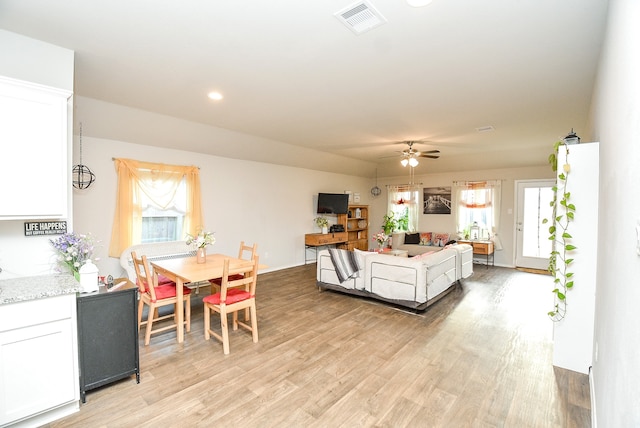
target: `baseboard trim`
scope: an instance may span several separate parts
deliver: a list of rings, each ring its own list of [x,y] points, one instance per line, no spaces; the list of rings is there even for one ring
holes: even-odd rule
[[[595,384],[593,372],[593,365],[589,369],[589,376],[590,396],[591,418],[591,428],[597,428],[596,408],[595,389]]]

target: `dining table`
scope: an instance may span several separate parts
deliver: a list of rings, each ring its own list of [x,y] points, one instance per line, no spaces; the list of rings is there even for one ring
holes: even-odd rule
[[[253,263],[251,260],[246,260],[235,257],[222,254],[207,254],[205,263],[198,263],[195,257],[188,257],[151,261],[155,276],[161,274],[176,283],[176,290],[181,290],[185,284],[212,280],[223,276],[224,261],[229,259],[229,269],[230,273]],[[176,306],[177,340],[181,344],[184,340],[184,312],[183,308],[184,298],[183,293],[176,292],[177,302]],[[259,269],[267,267],[260,264]]]

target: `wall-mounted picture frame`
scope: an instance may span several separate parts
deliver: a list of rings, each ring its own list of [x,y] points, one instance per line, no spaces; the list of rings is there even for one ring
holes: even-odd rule
[[[439,187],[423,188],[423,214],[451,214],[452,194],[450,185],[446,187]]]
[[[345,190],[344,193],[348,195],[348,202],[349,204],[353,203],[353,192],[349,190]]]

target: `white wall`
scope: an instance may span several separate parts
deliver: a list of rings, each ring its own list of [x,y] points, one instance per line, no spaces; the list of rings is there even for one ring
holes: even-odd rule
[[[593,104],[594,140],[600,141],[600,178],[599,245],[598,265],[594,346],[592,375],[593,379],[596,416],[593,426],[608,427],[640,427],[640,323],[637,318],[640,301],[640,257],[636,251],[637,242],[636,229],[640,216],[640,199],[638,195],[640,180],[640,79],[640,57],[637,52],[640,33],[637,18],[640,14],[640,2],[633,0],[610,0],[609,5],[609,17],[606,37]]]
[[[74,51],[67,49],[0,29],[0,75],[69,91],[73,91],[74,73]]]
[[[104,104],[80,97],[76,104],[76,123],[83,122],[83,161],[97,176],[96,182],[87,190],[74,190],[74,228],[79,233],[91,233],[103,242],[97,253],[101,259],[97,264],[102,274],[121,275],[118,259],[107,257],[116,193],[116,176],[112,158],[117,157],[174,164],[195,165],[200,167],[205,227],[216,232],[217,241],[211,252],[235,253],[240,240],[259,243],[260,260],[274,270],[303,264],[305,259],[304,246],[304,234],[318,231],[314,224],[317,192],[341,192],[348,190],[361,193],[361,204],[370,205],[370,235],[379,230],[387,201],[386,184],[407,182],[408,177],[378,178],[378,184],[384,191],[375,199],[369,193],[376,180],[352,176],[258,162],[239,160],[179,150],[135,144],[130,142],[91,137],[92,123],[101,120],[99,106]],[[549,166],[538,167],[421,175],[415,177],[415,182],[422,183],[424,187],[451,186],[454,180],[503,179],[502,216],[500,235],[505,249],[496,254],[496,264],[513,266],[513,241],[514,180],[554,177]],[[452,231],[456,229],[454,215],[420,215],[421,230]],[[192,126],[202,132],[202,125],[183,121],[180,134],[167,138],[178,140],[184,135],[190,135]],[[140,113],[148,121],[151,113],[126,108],[128,115]],[[78,137],[76,134],[74,146],[74,163],[78,161]],[[217,128],[211,128],[207,131],[213,141],[217,138]],[[124,107],[108,105],[110,112]],[[156,122],[164,121],[166,117],[155,115]]]
[[[500,169],[431,174],[422,174],[414,176],[414,183],[421,183],[420,188],[429,187],[452,187],[454,181],[468,181],[501,180],[502,193],[500,226],[498,233],[503,249],[495,252],[495,265],[514,267],[515,259],[515,214],[516,210],[515,189],[515,180],[554,178],[554,174],[550,166],[534,167]],[[372,203],[371,210],[372,222],[371,227],[372,233],[381,230],[382,218],[386,212],[387,202],[386,184],[405,184],[409,181],[408,177],[383,177],[378,180],[378,185],[384,192]],[[455,207],[450,215],[422,214],[420,209],[419,230],[425,232],[457,232]],[[549,141],[549,154],[553,151],[554,141]],[[422,207],[422,190],[420,190],[420,201]]]
[[[83,161],[97,176],[96,182],[84,190],[74,190],[74,224],[76,232],[92,234],[102,242],[96,254],[102,259],[96,263],[101,273],[117,276],[123,274],[118,260],[107,256],[111,234],[116,192],[116,174],[112,158],[127,158],[153,162],[184,165],[195,165],[200,167],[201,185],[205,228],[215,232],[217,242],[208,251],[235,254],[241,240],[251,243],[257,242],[261,261],[273,270],[304,264],[304,234],[319,232],[314,223],[317,193],[322,192],[342,193],[346,190],[362,193],[362,204],[369,204],[370,180],[359,177],[256,162],[232,159],[178,150],[133,144],[129,142],[89,137],[92,121],[99,121],[100,117],[83,114],[81,107],[88,101],[84,99],[77,106],[77,120],[83,120]],[[77,140],[73,147],[78,157],[78,145]]]
[[[5,31],[0,29],[0,75],[56,88],[73,91],[74,52],[63,48]],[[48,236],[24,237],[24,221],[0,221],[0,279],[22,276],[45,274],[51,272],[54,261]],[[4,153],[12,150],[9,141],[0,141],[0,148]],[[24,159],[25,174],[37,174],[38,172],[29,169],[29,159]],[[13,183],[2,183],[2,186],[20,186],[20,177],[16,177]],[[69,120],[69,161],[71,157],[71,120]],[[72,216],[67,219],[69,230],[73,227]],[[69,212],[71,212],[72,199],[70,194],[69,199]],[[2,200],[2,203],[17,203],[17,201]],[[24,195],[25,198],[37,197],[37,195]],[[69,114],[72,110],[72,103],[69,103]],[[69,168],[69,179],[72,172]],[[46,189],[45,182],[42,189]]]

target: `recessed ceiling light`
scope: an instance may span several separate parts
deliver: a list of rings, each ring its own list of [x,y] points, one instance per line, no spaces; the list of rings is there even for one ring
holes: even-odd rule
[[[223,95],[221,93],[214,91],[208,94],[208,97],[213,100],[218,101],[223,99]]]
[[[406,0],[409,5],[413,7],[421,7],[429,5],[432,1],[433,0]]]

